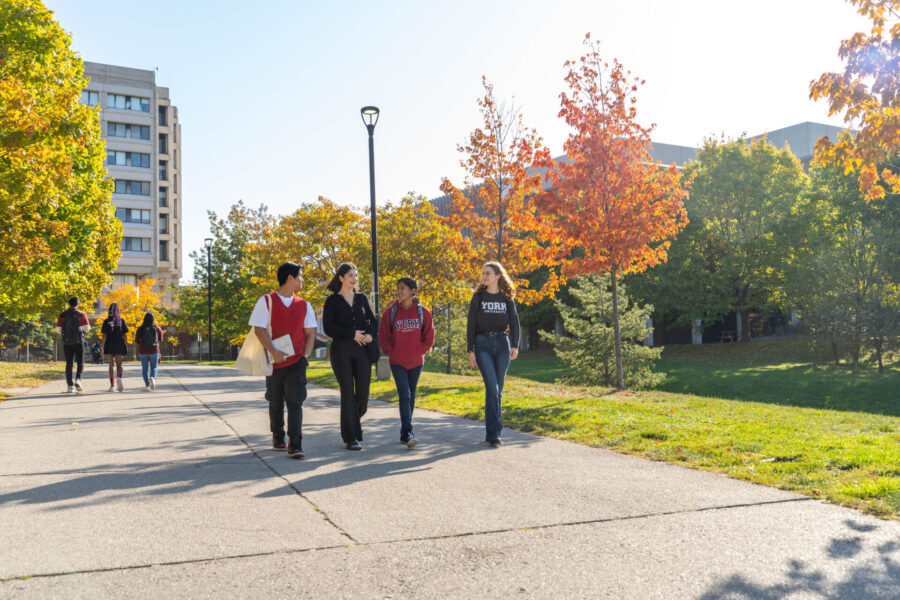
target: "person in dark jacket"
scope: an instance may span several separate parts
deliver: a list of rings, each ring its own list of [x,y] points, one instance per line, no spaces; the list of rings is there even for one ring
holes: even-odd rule
[[[510,361],[517,358],[520,333],[519,321],[515,303],[515,287],[502,265],[496,262],[489,262],[484,265],[481,282],[473,296],[469,308],[467,324],[467,343],[469,366],[480,370],[485,386],[485,409],[486,441],[495,448],[501,444],[502,417],[501,412],[503,386]]]
[[[379,341],[382,352],[388,356],[391,370],[398,392],[401,424],[400,441],[412,449],[417,443],[411,422],[415,401],[417,383],[424,365],[425,355],[434,343],[434,326],[431,312],[421,305],[416,295],[417,287],[416,281],[409,277],[402,277],[397,284],[397,300],[382,314],[379,330]]]
[[[144,317],[142,324],[136,329],[135,339],[138,349],[138,354],[142,369],[142,376],[145,383],[145,391],[155,390],[157,372],[160,356],[160,347],[163,340],[163,331],[156,323],[153,313],[147,312]]]
[[[374,341],[379,326],[366,295],[357,292],[358,274],[356,267],[349,263],[343,263],[337,270],[326,288],[333,293],[326,299],[323,308],[323,325],[325,334],[332,338],[330,357],[332,368],[340,388],[341,402],[340,422],[342,439],[347,450],[361,450],[363,437],[360,420],[367,410],[368,399],[372,368],[366,346]]]
[[[124,387],[122,379],[123,375],[122,361],[127,353],[126,335],[128,331],[127,323],[121,317],[118,304],[113,302],[109,307],[108,314],[101,327],[103,350],[109,362],[109,372],[110,386],[108,391],[123,391]]]
[[[77,309],[80,301],[77,297],[73,297],[68,300],[69,308],[58,316],[56,330],[62,337],[64,354],[66,363],[65,370],[67,385],[67,393],[82,392],[84,388],[81,382],[84,367],[83,348],[84,334],[90,331],[90,325],[86,314]],[[73,383],[73,364],[77,364],[75,375]]]

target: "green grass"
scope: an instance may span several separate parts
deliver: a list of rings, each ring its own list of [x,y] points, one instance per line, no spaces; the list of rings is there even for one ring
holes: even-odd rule
[[[739,366],[757,359],[731,356],[739,365],[710,364],[709,358],[676,356],[666,360],[683,382],[689,382],[693,372],[696,387],[707,386],[702,393],[677,393],[661,390],[616,393],[608,389],[549,384],[565,370],[551,354],[528,353],[512,363],[504,394],[504,425],[511,428],[705,470],[716,471],[741,479],[806,494],[884,517],[900,518],[900,419],[897,415],[897,372],[881,377],[893,382],[893,398],[877,376],[839,370],[819,388],[803,382],[819,374],[773,365],[772,372],[785,371],[781,393],[790,400],[780,400],[776,386],[765,387],[752,372],[764,366]],[[483,387],[479,376],[448,375],[426,369],[419,383],[417,407],[482,420],[484,416]],[[335,389],[336,383],[327,361],[314,360],[308,373],[310,382]],[[833,392],[829,402],[841,405],[841,410],[813,402],[818,392],[837,381],[846,384],[841,392]],[[372,382],[372,396],[395,403],[396,394],[392,381]],[[732,390],[738,398],[718,398],[709,394]],[[751,371],[729,380],[728,371]],[[735,349],[739,353],[759,349]],[[868,410],[852,409],[859,404]]]
[[[64,374],[65,367],[64,363],[58,362],[0,362],[0,401],[10,398],[17,394],[8,391],[15,388],[32,388],[58,378]]]

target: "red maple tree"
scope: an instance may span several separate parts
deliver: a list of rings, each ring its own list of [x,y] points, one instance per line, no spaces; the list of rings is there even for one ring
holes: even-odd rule
[[[573,130],[564,145],[566,159],[554,161],[544,149],[535,164],[546,169],[551,188],[534,197],[537,214],[535,222],[539,229],[545,258],[560,264],[562,276],[566,278],[589,273],[610,273],[613,299],[613,320],[616,342],[617,388],[624,389],[618,307],[617,280],[621,275],[639,272],[665,261],[671,240],[688,222],[684,203],[690,182],[680,176],[674,164],[665,169],[650,157],[652,126],[644,128],[636,122],[636,93],[643,80],[633,77],[615,58],[610,65],[601,58],[598,47],[587,34],[585,41],[588,52],[577,61],[567,61],[568,74],[565,79],[569,89],[561,94],[560,115]]]

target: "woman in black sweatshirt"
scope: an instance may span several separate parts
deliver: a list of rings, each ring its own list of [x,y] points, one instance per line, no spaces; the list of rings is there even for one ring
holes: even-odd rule
[[[349,263],[343,263],[327,286],[332,293],[325,301],[323,309],[323,323],[325,334],[332,338],[330,357],[332,368],[340,387],[341,403],[340,421],[342,438],[348,450],[361,450],[362,433],[360,420],[367,410],[372,365],[365,346],[374,340],[378,331],[378,322],[365,295],[357,291],[358,275],[356,267]]]
[[[515,287],[502,265],[496,262],[489,262],[484,265],[481,282],[473,296],[469,308],[467,324],[467,342],[469,365],[480,370],[485,384],[485,407],[486,441],[495,448],[501,444],[502,417],[501,412],[502,391],[506,374],[510,361],[517,358],[520,332],[519,321],[515,304]]]

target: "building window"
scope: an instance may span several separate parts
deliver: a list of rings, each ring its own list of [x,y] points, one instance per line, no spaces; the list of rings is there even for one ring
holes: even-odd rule
[[[150,224],[151,212],[150,210],[140,209],[135,209],[117,208],[115,212],[117,219],[124,223]]]
[[[159,163],[159,179],[163,181],[167,181],[167,161],[161,160]]]
[[[128,275],[114,274],[113,277],[113,287],[115,288],[127,285],[131,286],[136,287],[137,283],[137,275]]]
[[[158,150],[160,154],[167,154],[167,135],[163,133],[159,133],[159,139]]]
[[[90,106],[95,106],[99,104],[99,92],[86,90],[82,90],[81,97],[81,103]]]
[[[165,207],[168,205],[167,196],[167,187],[158,187],[158,198],[160,207]]]
[[[150,253],[150,247],[151,239],[149,238],[123,237],[121,247],[122,251],[148,253]]]
[[[167,126],[167,106],[158,106],[158,125],[163,126]]]
[[[116,179],[114,182],[114,192],[118,194],[124,194],[145,196],[150,197],[150,183],[148,182]]]
[[[159,234],[168,234],[168,215],[162,213],[159,217]]]
[[[108,155],[107,164],[111,166],[123,166],[149,168],[150,155],[145,153],[140,153],[116,151],[108,150],[107,155]]]
[[[167,240],[159,240],[159,261],[169,261],[168,254],[168,244]]]
[[[150,130],[149,126],[143,126],[123,123],[107,122],[107,137],[113,137],[128,138],[133,139],[150,140]]]
[[[140,97],[114,94],[107,94],[107,108],[114,109],[149,113],[149,99]]]

